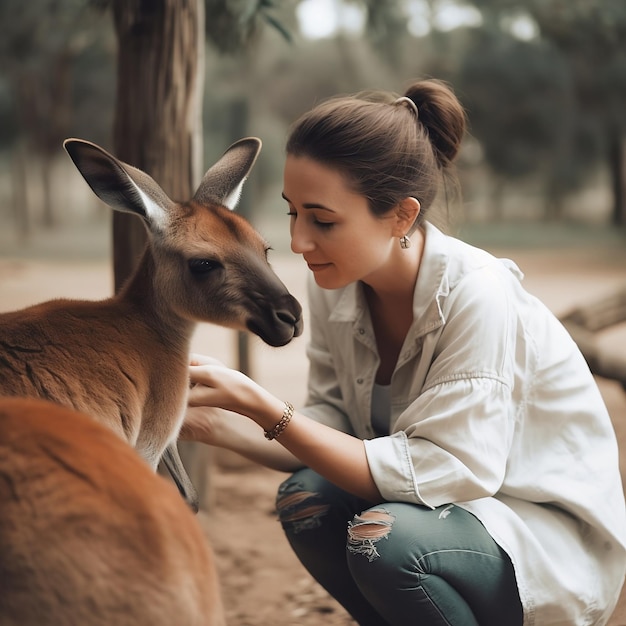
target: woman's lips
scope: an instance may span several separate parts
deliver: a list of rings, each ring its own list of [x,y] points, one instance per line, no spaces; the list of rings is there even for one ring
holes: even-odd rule
[[[317,263],[313,263],[307,262],[308,268],[313,272],[318,272],[330,267],[331,263],[325,263],[321,264]]]

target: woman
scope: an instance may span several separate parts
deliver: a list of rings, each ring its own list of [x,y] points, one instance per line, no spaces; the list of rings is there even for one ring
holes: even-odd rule
[[[400,99],[387,96],[338,98],[319,105],[296,122],[287,141],[283,196],[289,208],[292,250],[305,259],[313,278],[309,285],[310,368],[307,405],[297,411],[242,374],[204,357],[195,357],[185,437],[234,450],[269,467],[294,473],[280,487],[276,506],[287,538],[306,569],[363,625],[406,624],[499,626],[606,623],[617,601],[626,570],[626,523],[616,441],[605,406],[582,355],[558,321],[538,300],[523,290],[517,267],[443,234],[429,222],[428,213],[458,151],[465,129],[465,113],[450,88],[436,80],[415,82]]]

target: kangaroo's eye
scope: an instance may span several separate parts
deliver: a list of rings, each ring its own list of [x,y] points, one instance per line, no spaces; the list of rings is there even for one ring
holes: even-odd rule
[[[203,275],[211,272],[221,267],[220,263],[214,260],[208,259],[190,259],[188,262],[189,269],[192,274],[197,275]]]

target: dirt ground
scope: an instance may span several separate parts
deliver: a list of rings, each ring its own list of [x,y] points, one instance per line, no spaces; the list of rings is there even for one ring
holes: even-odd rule
[[[229,452],[215,451],[215,461],[211,473],[211,506],[199,518],[215,550],[229,625],[234,626],[341,626],[353,623],[339,606],[308,576],[288,547],[274,513],[274,494],[284,475],[254,465]],[[497,254],[514,259],[525,273],[527,288],[541,298],[559,315],[577,304],[602,295],[626,282],[626,245],[603,246],[552,250],[494,250]],[[7,255],[5,250],[0,259],[0,310],[13,310],[32,303],[59,296],[93,298],[109,295],[111,282],[108,260],[75,261],[34,260]],[[269,349],[256,340],[251,341],[252,375],[278,395],[298,404],[304,400],[306,368],[304,353],[306,335],[282,349]],[[212,354],[232,365],[236,365],[235,335],[229,331],[206,326],[200,328],[194,341],[194,350]],[[626,480],[626,394],[615,382],[600,380],[601,389],[609,408],[622,449],[621,474]],[[293,292],[304,304],[304,268],[281,255],[273,263],[276,270]],[[625,354],[626,333],[622,327],[601,334],[598,339],[604,348]],[[626,626],[626,598],[624,594],[609,626]]]

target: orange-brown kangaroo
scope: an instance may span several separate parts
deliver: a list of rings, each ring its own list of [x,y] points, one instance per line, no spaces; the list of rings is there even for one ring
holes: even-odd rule
[[[183,420],[187,394],[190,341],[198,320],[253,332],[270,345],[280,347],[302,332],[301,307],[268,265],[266,242],[247,221],[232,211],[262,144],[257,138],[245,138],[233,144],[206,174],[191,201],[174,203],[149,175],[117,159],[93,143],[75,139],[65,140],[64,147],[95,194],[114,209],[138,215],[146,224],[150,240],[137,269],[118,295],[100,302],[56,300],[0,315],[0,396],[38,397],[71,407],[106,425],[129,444],[155,469],[161,456],[186,500],[197,510],[197,497],[180,460],[175,443]]]
[[[17,398],[0,398],[0,625],[7,626],[223,626],[225,622],[213,556],[198,520],[180,497],[173,485],[152,471],[125,442],[89,417],[62,406],[41,400]]]

